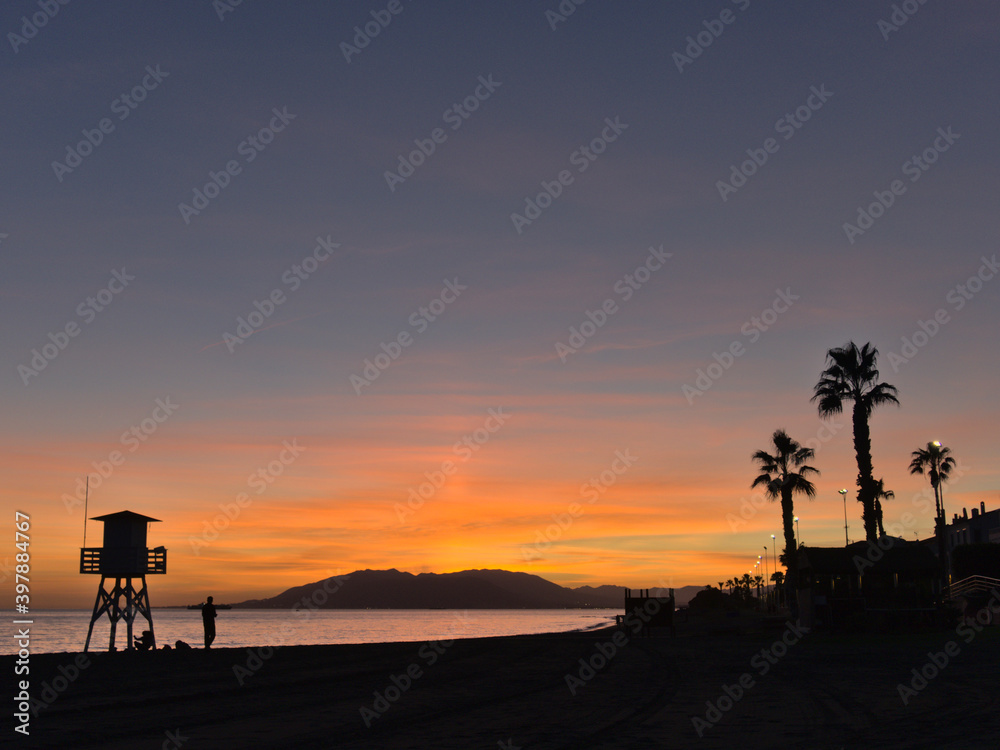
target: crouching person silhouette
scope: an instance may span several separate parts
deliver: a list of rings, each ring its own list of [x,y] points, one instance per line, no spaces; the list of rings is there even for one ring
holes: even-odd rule
[[[209,649],[216,636],[215,621],[217,614],[216,609],[213,603],[213,597],[209,596],[206,603],[202,606],[202,614],[204,627],[205,641],[205,648]]]
[[[154,644],[152,631],[147,630],[143,630],[141,637],[134,637],[134,645],[137,650],[144,651],[153,649]]]

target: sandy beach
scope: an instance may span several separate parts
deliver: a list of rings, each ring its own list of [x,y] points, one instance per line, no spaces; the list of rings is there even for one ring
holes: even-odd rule
[[[31,657],[32,696],[54,698],[31,719],[29,739],[8,729],[4,746],[58,748],[329,748],[681,748],[685,747],[920,748],[990,748],[1000,745],[1000,632],[996,629],[895,634],[806,634],[787,624],[682,623],[675,638],[663,633],[647,639],[617,631],[460,640],[448,642],[175,651],[144,653],[41,654]],[[13,678],[14,657],[2,657],[4,675]],[[913,694],[900,695],[899,682],[907,685]],[[911,670],[930,676],[922,684]]]

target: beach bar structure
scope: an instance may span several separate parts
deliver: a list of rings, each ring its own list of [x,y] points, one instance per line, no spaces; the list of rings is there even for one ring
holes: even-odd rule
[[[669,628],[671,635],[675,635],[674,617],[675,601],[673,588],[669,589],[669,596],[652,596],[649,589],[640,589],[635,596],[630,588],[625,588],[625,614],[617,618],[619,627],[631,628],[636,623],[643,623],[642,632],[649,637],[652,627],[662,627]]]
[[[117,622],[124,620],[127,626],[127,649],[134,649],[133,622],[140,615],[147,620],[154,650],[155,638],[145,575],[166,573],[166,550],[163,546],[152,549],[147,548],[147,524],[160,520],[126,510],[93,518],[104,523],[103,547],[81,549],[80,574],[99,574],[101,578],[84,650],[88,651],[95,623],[106,613],[110,620],[109,652],[115,650]],[[114,582],[109,589],[107,585],[110,581]]]
[[[797,593],[801,622],[808,627],[822,626],[837,629],[856,627],[864,623],[882,622],[903,630],[933,620],[941,597],[938,559],[925,544],[892,537],[883,537],[877,542],[857,542],[845,547],[826,548],[801,546],[798,551],[802,586]]]

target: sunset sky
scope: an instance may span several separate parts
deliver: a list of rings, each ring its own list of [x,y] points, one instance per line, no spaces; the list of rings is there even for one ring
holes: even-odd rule
[[[816,448],[817,500],[797,500],[802,542],[818,546],[844,543],[842,487],[846,487],[851,539],[863,539],[849,416],[824,424],[809,400],[829,349],[852,341],[878,346],[883,379],[899,387],[900,404],[871,417],[875,472],[897,496],[884,507],[887,527],[913,512],[905,538],[930,536],[933,504],[921,498],[928,482],[907,472],[911,452],[936,439],[951,447],[960,469],[945,490],[946,511],[1000,504],[997,444],[1000,356],[997,182],[1000,171],[1000,6],[984,0],[902,5],[916,12],[893,20],[893,3],[637,2],[265,2],[69,3],[49,18],[35,1],[11,0],[3,6],[0,245],[3,507],[31,515],[33,607],[91,607],[99,578],[77,573],[84,531],[83,480],[90,473],[89,517],[127,509],[154,517],[148,543],[168,548],[168,575],[149,579],[153,606],[272,596],[288,587],[363,568],[432,572],[494,567],[534,573],[564,585],[676,586],[713,583],[744,574],[782,528],[777,504],[750,511],[751,456],[777,428]],[[101,523],[90,521],[86,546],[100,546]],[[0,550],[7,582],[15,549]]]

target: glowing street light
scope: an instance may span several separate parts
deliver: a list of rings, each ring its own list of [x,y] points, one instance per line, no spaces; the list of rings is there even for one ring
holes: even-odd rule
[[[800,544],[799,521],[799,517],[795,515],[793,519],[796,525],[796,550]]]
[[[763,559],[764,563],[765,577],[765,592],[768,588],[768,577],[766,556],[767,548],[768,547],[764,546],[764,555],[762,559],[761,556],[758,556],[758,560]]]

